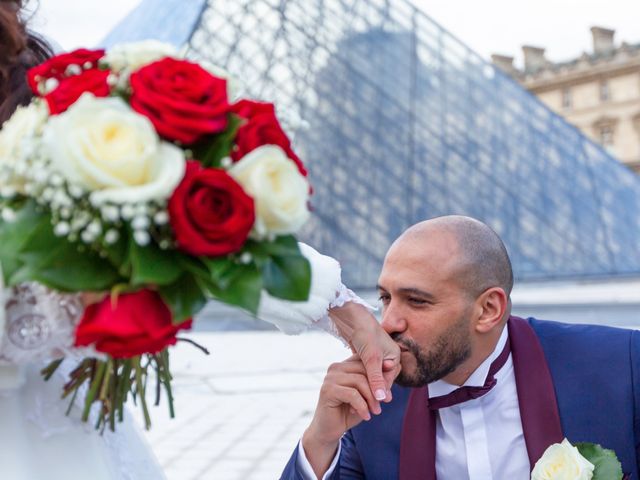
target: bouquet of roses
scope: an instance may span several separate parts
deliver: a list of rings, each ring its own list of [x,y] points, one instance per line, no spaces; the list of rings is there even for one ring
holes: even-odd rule
[[[305,169],[276,118],[274,105],[247,100],[231,101],[227,73],[211,65],[195,63],[180,57],[170,46],[153,42],[117,46],[109,51],[81,49],[54,57],[28,72],[28,82],[36,96],[29,105],[19,108],[0,130],[0,260],[6,286],[35,281],[59,292],[96,292],[96,302],[86,307],[75,332],[75,345],[92,351],[72,373],[62,395],[75,398],[80,386],[85,393],[83,418],[86,422],[93,403],[101,404],[97,427],[114,426],[130,393],[142,407],[148,429],[150,422],[146,399],[148,373],[155,372],[156,403],[165,388],[173,416],[168,346],[175,344],[179,330],[191,328],[192,317],[212,298],[256,313],[262,293],[293,301],[306,301],[310,286],[310,268],[293,235],[309,217],[308,202],[310,191]],[[47,379],[61,363],[59,358],[42,371]]]

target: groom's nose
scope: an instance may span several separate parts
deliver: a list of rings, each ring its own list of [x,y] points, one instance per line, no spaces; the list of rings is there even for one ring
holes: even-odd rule
[[[389,334],[397,332],[404,332],[407,328],[407,321],[400,307],[392,301],[384,308],[381,325],[384,330]]]

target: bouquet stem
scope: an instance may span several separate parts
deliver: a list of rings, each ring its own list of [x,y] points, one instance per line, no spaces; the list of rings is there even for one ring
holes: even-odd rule
[[[160,403],[161,392],[164,388],[168,402],[169,413],[172,419],[175,415],[171,382],[172,378],[169,369],[169,351],[165,349],[156,354],[145,354],[123,359],[109,357],[105,360],[86,358],[72,371],[63,391],[62,398],[71,397],[66,414],[70,414],[81,387],[86,386],[82,408],[82,421],[88,422],[92,407],[96,402],[101,406],[97,410],[96,429],[104,430],[108,424],[111,431],[115,431],[116,420],[121,423],[124,418],[124,405],[130,393],[135,403],[140,403],[146,430],[151,428],[151,420],[146,397],[147,384],[150,366],[156,376],[156,406]],[[63,361],[57,358],[40,372],[48,381]]]

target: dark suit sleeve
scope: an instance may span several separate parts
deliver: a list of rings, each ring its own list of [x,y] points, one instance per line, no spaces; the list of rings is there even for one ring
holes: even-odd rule
[[[303,478],[297,467],[298,451],[299,447],[296,447],[285,468],[281,475],[280,480],[303,480]]]
[[[632,376],[634,399],[634,424],[636,455],[636,461],[638,470],[640,473],[640,331],[634,330],[631,335],[631,344],[630,349]]]
[[[359,453],[356,447],[352,432],[348,431],[342,438],[342,448],[338,466],[340,476],[335,478],[342,480],[351,480],[364,479],[365,477]]]
[[[327,480],[359,480],[365,478],[359,456],[351,432],[347,432],[343,437],[341,443],[341,451],[337,466]],[[297,467],[298,447],[296,447],[279,480],[303,480],[303,477]]]

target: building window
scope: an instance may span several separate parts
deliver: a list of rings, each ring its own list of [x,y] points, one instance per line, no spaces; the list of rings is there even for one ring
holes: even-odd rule
[[[600,99],[602,102],[606,102],[610,100],[610,96],[609,85],[607,80],[604,80],[600,82],[599,89],[599,93]]]
[[[605,147],[613,147],[613,135],[614,131],[612,125],[602,125],[599,129],[599,143]]]
[[[565,108],[571,108],[571,92],[569,88],[564,88],[562,91],[562,107]]]
[[[604,149],[608,151],[612,155],[616,155],[614,144],[614,137],[618,119],[616,118],[604,116],[597,120],[593,125],[593,135],[596,141],[602,145]]]

